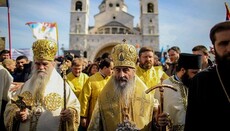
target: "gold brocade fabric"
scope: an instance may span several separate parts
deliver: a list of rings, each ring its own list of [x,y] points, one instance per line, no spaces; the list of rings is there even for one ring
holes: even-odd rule
[[[66,125],[66,131],[74,131],[78,130],[80,122],[78,120],[78,116],[79,118],[78,114],[74,108],[70,107],[68,108],[70,111],[72,115],[73,113],[72,120],[65,123]],[[62,126],[63,123],[61,121],[59,127],[58,131],[63,131],[62,128],[63,124]]]
[[[102,90],[109,79],[111,77],[107,77],[105,78],[99,73],[101,72],[97,72],[97,73],[90,77],[89,78],[83,88],[80,94],[79,99],[81,106],[81,116],[86,117],[90,120],[92,113],[98,97],[101,91]]]
[[[33,97],[31,92],[27,91],[23,92],[21,95],[23,98],[24,103],[25,102],[27,106],[33,106],[34,104],[34,102]]]
[[[16,123],[20,123],[18,130],[23,131],[41,130],[58,131],[60,123],[61,118],[60,114],[63,108],[64,102],[63,100],[64,92],[63,88],[64,82],[62,78],[59,73],[55,69],[51,74],[50,79],[46,85],[44,92],[44,97],[36,97],[39,96],[35,94],[36,88],[34,88],[31,79],[25,82],[25,83],[21,89],[16,91],[15,96],[21,96],[13,100],[7,104],[4,114],[4,121],[8,130],[16,130],[15,127],[17,128]],[[71,108],[71,119],[74,119],[69,124],[69,126],[73,125],[73,130],[76,131],[78,128],[80,121],[80,104],[74,93],[71,90],[67,83],[66,86],[66,108],[69,109]],[[16,104],[20,106],[26,107],[26,111],[28,112],[29,116],[27,120],[23,122],[21,122],[15,119],[16,111],[20,111]],[[22,100],[23,102],[18,101]],[[16,99],[16,103],[14,102]]]
[[[67,73],[67,80],[71,82],[74,86],[75,87],[71,87],[72,90],[77,97],[78,99],[80,94],[80,93],[84,85],[88,79],[89,77],[87,74],[81,73],[79,77],[75,77],[71,71],[68,75]]]
[[[184,125],[173,125],[173,127],[172,131],[184,131]]]
[[[55,93],[51,93],[47,95],[46,95],[44,99],[44,103],[41,103],[45,105],[43,106],[49,111],[54,111],[60,107],[62,106],[63,102],[63,100],[59,94]],[[32,108],[35,104],[35,101],[33,100],[32,93],[28,92],[30,91],[27,91],[23,92],[20,96],[24,97],[23,98],[23,102],[24,100],[27,106],[32,106]]]
[[[60,107],[62,106],[63,100],[59,94],[55,93],[51,93],[47,95],[44,99],[44,103],[46,107],[46,109],[50,111],[54,111]]]
[[[137,66],[136,71],[137,76],[146,84],[148,88],[149,88],[158,84],[161,82],[161,79],[164,80],[170,77],[163,71],[162,66],[155,66],[148,70],[145,70],[143,69],[139,66]],[[150,93],[154,95],[155,91],[154,90]]]
[[[55,93],[51,93],[47,94],[44,98],[44,102],[41,103],[41,106],[45,108],[48,111],[54,111],[61,107],[63,103],[63,100],[59,94]],[[25,102],[26,106],[32,107],[29,109],[31,110],[30,112],[31,114],[36,113],[32,111],[37,108],[36,105],[36,103],[31,92],[27,91],[26,91],[19,95],[24,99],[21,99]],[[11,130],[13,125],[13,121],[15,116],[16,111],[19,110],[19,106],[18,108],[15,104],[11,104],[9,107],[16,109],[11,112],[10,113],[9,117],[10,119],[7,124],[7,128],[10,130]],[[14,98],[15,101],[19,99],[15,97]],[[34,116],[30,116],[31,118]],[[33,121],[32,119],[29,120]]]
[[[125,112],[128,113],[129,119],[132,123],[136,125],[136,127],[140,130],[144,130],[148,131],[151,130],[152,122],[152,118],[154,106],[154,104],[152,96],[147,94],[144,92],[147,88],[141,80],[137,77],[136,76],[135,81],[134,93],[132,96],[131,94],[130,103],[128,106],[128,112],[126,112],[127,108],[123,108],[123,102],[119,101],[119,98],[114,94],[113,79],[110,79],[102,91],[99,97],[98,97],[99,112],[100,110],[102,124],[103,128],[104,131],[114,131],[117,129],[118,125],[124,121],[124,112]],[[97,123],[95,119],[94,120],[93,118],[91,123]],[[98,110],[98,109],[95,108],[95,110]]]

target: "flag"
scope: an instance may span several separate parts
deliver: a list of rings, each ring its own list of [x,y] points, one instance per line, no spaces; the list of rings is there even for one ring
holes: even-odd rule
[[[225,1],[226,13],[226,20],[230,20],[230,13],[227,3]]]
[[[25,24],[27,25],[31,28],[33,33],[33,37],[35,37],[37,39],[46,39],[53,40],[57,42],[58,42],[58,32],[57,25],[56,23],[40,22],[29,22]]]
[[[162,46],[161,50],[161,54],[160,61],[164,66],[165,62],[164,49]]]
[[[8,0],[0,0],[0,7],[9,7],[9,5]]]

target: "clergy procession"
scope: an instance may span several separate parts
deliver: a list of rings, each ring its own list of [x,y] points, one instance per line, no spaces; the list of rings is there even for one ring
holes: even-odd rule
[[[208,34],[211,45],[207,48],[205,44],[197,44],[191,48],[187,47],[191,53],[183,51],[180,45],[176,44],[168,47],[166,51],[159,52],[159,36],[154,32],[157,22],[151,20],[158,19],[155,6],[156,0],[150,1],[140,0],[141,10],[141,24],[139,29],[130,26],[133,18],[127,12],[127,8],[123,0],[102,0],[99,7],[100,13],[95,16],[95,20],[102,22],[96,22],[95,27],[86,28],[88,7],[87,0],[71,0],[71,11],[70,30],[70,46],[73,50],[63,50],[63,55],[59,55],[59,44],[57,34],[57,23],[39,22],[31,22],[25,23],[32,29],[35,40],[31,43],[32,59],[29,55],[23,54],[13,58],[11,49],[0,48],[0,131],[7,131],[217,131],[229,131],[230,103],[230,12],[226,3],[225,4],[227,11],[226,20],[217,22],[209,27]],[[0,7],[9,7],[8,0],[0,0]],[[113,15],[112,20],[106,16]],[[137,45],[137,41],[144,42]],[[87,34],[91,37],[83,36]],[[118,2],[114,5],[113,1]]]
[[[215,55],[215,60],[211,61],[207,56],[207,49],[202,45],[198,45],[192,49],[194,53],[184,53],[174,54],[176,60],[175,73],[171,75],[166,74],[170,65],[154,65],[154,50],[149,47],[141,47],[138,53],[133,45],[129,44],[124,40],[121,44],[117,44],[112,50],[97,63],[97,59],[91,64],[85,65],[83,58],[77,57],[71,54],[67,54],[64,58],[61,64],[55,56],[57,52],[57,43],[51,40],[46,39],[34,40],[32,48],[34,56],[32,61],[28,61],[25,56],[21,56],[12,63],[9,64],[9,51],[5,50],[1,51],[1,74],[1,129],[9,131],[47,131],[72,131],[77,130],[82,131],[86,130],[91,131],[103,130],[108,131],[129,130],[136,131],[140,130],[153,131],[201,131],[217,127],[222,129],[228,129],[228,121],[221,120],[224,114],[227,118],[230,114],[229,97],[229,90],[230,84],[228,78],[230,71],[230,21],[224,21],[213,26],[210,31],[210,39],[214,47]],[[15,81],[18,76],[15,76],[16,69],[22,69],[20,78],[28,76],[28,80],[20,82]],[[205,126],[203,118],[213,126]],[[30,72],[25,68],[31,62]],[[174,46],[167,51],[175,50]],[[96,65],[94,70],[89,66]],[[214,112],[210,115],[207,110]],[[14,66],[13,71],[10,66]],[[25,75],[25,72],[29,74],[29,76]],[[21,65],[24,59],[25,63]],[[223,125],[221,127],[215,124]]]

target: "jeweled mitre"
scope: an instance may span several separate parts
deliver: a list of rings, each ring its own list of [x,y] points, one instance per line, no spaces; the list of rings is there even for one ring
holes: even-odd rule
[[[38,60],[54,60],[55,56],[57,52],[58,47],[57,46],[56,42],[49,40],[45,39],[42,39],[38,40],[34,42],[32,48],[34,57],[34,61],[36,58],[36,60],[40,59]]]
[[[125,44],[119,44],[115,46],[112,50],[111,55],[113,59],[114,64],[115,68],[117,66],[126,66],[135,68],[137,59],[137,55],[136,48],[132,45],[124,43]]]

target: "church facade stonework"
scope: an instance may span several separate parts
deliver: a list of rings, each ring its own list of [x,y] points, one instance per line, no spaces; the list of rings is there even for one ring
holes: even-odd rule
[[[159,41],[158,8],[158,0],[139,0],[140,8],[140,13],[138,26],[134,27],[134,16],[133,16],[127,12],[127,7],[124,0],[103,0],[99,6],[99,13],[94,16],[95,21],[94,26],[89,26],[89,20],[90,0],[71,0],[70,29],[70,33],[69,48],[72,50],[79,50],[87,52],[87,58],[92,61],[96,58],[100,56],[105,52],[110,53],[113,47],[118,44],[123,42],[125,38],[126,43],[134,45],[137,49],[143,46],[148,46],[152,47],[155,51],[159,51]]]

